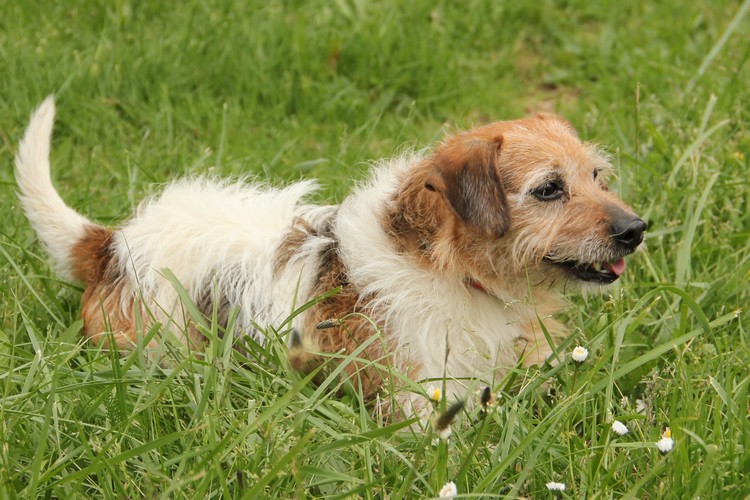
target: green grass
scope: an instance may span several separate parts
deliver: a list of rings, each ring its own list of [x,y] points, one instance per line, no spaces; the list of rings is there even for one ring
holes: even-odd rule
[[[420,1],[196,2],[27,2],[0,0],[0,200],[4,222],[0,243],[0,497],[360,497],[371,498],[430,497],[452,479],[461,495],[548,498],[547,481],[565,482],[565,497],[744,498],[750,495],[750,337],[746,311],[750,298],[750,135],[749,2]],[[53,176],[65,200],[84,213],[107,224],[117,222],[160,183],[188,173],[256,174],[275,183],[317,176],[325,186],[320,199],[339,202],[372,161],[409,146],[427,146],[448,130],[550,109],[569,117],[584,138],[606,144],[620,173],[616,188],[650,224],[646,251],[632,258],[622,282],[601,295],[573,298],[567,321],[574,333],[561,348],[563,355],[580,343],[592,351],[587,361],[512,373],[495,387],[498,405],[483,417],[476,408],[460,415],[447,444],[374,418],[347,384],[333,375],[318,386],[290,371],[278,341],[251,353],[251,368],[224,342],[216,341],[203,360],[172,353],[168,369],[146,361],[140,351],[121,356],[87,345],[80,338],[79,287],[56,279],[16,201],[11,159],[31,111],[49,92],[57,94],[59,108],[53,148]],[[668,425],[676,448],[664,456],[653,446]],[[614,417],[632,426],[629,435],[618,437],[609,428]],[[205,321],[205,334],[216,337],[216,325]],[[636,399],[645,402],[646,413],[636,412]]]

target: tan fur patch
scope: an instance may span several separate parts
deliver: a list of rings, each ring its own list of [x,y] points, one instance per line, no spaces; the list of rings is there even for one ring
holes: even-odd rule
[[[132,300],[126,311],[122,311],[121,304],[123,287],[121,285],[107,283],[102,281],[92,286],[87,287],[82,298],[82,316],[84,324],[84,334],[92,340],[103,343],[105,347],[109,347],[110,333],[118,347],[131,349],[135,346],[138,339],[132,315],[133,309]]]
[[[123,311],[122,296],[125,286],[119,274],[119,267],[111,249],[112,231],[98,226],[89,226],[83,238],[72,248],[71,255],[75,276],[85,282],[86,288],[82,297],[82,312],[84,334],[89,338],[108,346],[111,333],[118,347],[131,348],[135,345],[137,338],[133,318],[133,305],[132,301]]]
[[[101,227],[92,225],[87,227],[84,235],[74,246],[71,251],[72,268],[75,278],[85,283],[99,280],[105,273],[112,257],[110,244],[113,233],[111,230]]]
[[[301,327],[318,352],[347,355],[353,352],[377,333],[376,328],[368,317],[378,317],[368,307],[369,300],[360,296],[356,289],[348,282],[345,269],[337,253],[338,247],[332,243],[323,256],[319,277],[315,287],[311,292],[311,297],[318,296],[337,288],[342,288],[339,293],[317,305],[307,312]],[[373,401],[376,395],[383,392],[386,376],[380,369],[363,361],[356,361],[346,365],[345,370],[350,379],[363,393],[367,401]],[[386,367],[392,364],[391,347],[384,337],[373,341],[358,357]],[[304,370],[312,370],[324,359],[304,356]],[[316,328],[323,322],[328,323],[326,328]]]
[[[391,209],[382,222],[400,249],[415,256],[419,262],[437,272],[457,276],[473,277],[483,282],[483,278],[494,273],[493,269],[486,268],[493,265],[492,252],[498,241],[498,236],[489,236],[466,224],[451,206],[450,200],[440,193],[424,188],[434,175],[436,167],[435,159],[431,157],[415,167],[402,182],[402,188],[396,195]],[[465,158],[456,152],[451,152],[451,159],[439,158],[442,171],[459,170],[465,165]],[[479,207],[494,203],[501,203],[499,193],[487,197],[486,201],[480,202]],[[506,218],[500,214],[505,208],[499,207],[497,221],[491,227],[504,227]],[[445,174],[445,178],[458,179],[458,174]]]

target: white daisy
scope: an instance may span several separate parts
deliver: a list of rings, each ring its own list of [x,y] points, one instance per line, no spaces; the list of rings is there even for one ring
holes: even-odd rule
[[[575,361],[581,363],[585,361],[589,354],[589,350],[581,346],[577,346],[572,352],[571,358]]]
[[[447,499],[454,498],[458,495],[456,484],[452,481],[445,484],[442,488],[439,493],[439,497],[442,499]]]
[[[628,427],[620,421],[616,420],[612,423],[612,431],[618,435],[622,436],[623,435],[627,434],[629,431]]]
[[[427,395],[429,399],[435,402],[439,402],[442,398],[442,392],[440,387],[438,386],[430,385],[432,386],[427,387]]]
[[[567,486],[563,483],[557,482],[548,482],[546,485],[549,491],[565,491],[566,487]]]
[[[674,440],[671,436],[671,431],[669,427],[667,427],[660,440],[656,442],[656,446],[660,452],[664,454],[669,452],[673,449],[674,445]]]

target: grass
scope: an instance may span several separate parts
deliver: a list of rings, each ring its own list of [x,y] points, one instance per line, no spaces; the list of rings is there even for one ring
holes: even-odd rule
[[[0,497],[339,497],[390,498],[436,496],[446,481],[454,481],[461,496],[547,497],[547,481],[564,482],[566,497],[747,498],[750,467],[750,334],[745,311],[750,300],[750,172],[749,2],[489,2],[362,2],[355,0],[292,2],[186,1],[177,6],[155,2],[22,2],[0,0],[0,201],[5,222],[0,233]],[[448,129],[550,109],[569,117],[583,137],[607,145],[620,172],[617,190],[650,222],[647,250],[631,259],[622,282],[601,295],[573,298],[567,321],[574,333],[559,349],[563,356],[579,343],[591,351],[587,361],[513,371],[495,387],[497,405],[484,416],[477,408],[459,416],[448,444],[373,417],[347,383],[332,375],[318,386],[288,369],[280,341],[250,352],[250,370],[224,340],[216,340],[203,360],[171,352],[169,369],[145,361],[143,352],[108,353],[80,340],[79,287],[56,279],[16,201],[11,160],[31,110],[49,93],[57,94],[59,107],[53,150],[53,174],[64,199],[84,213],[105,223],[116,223],[160,183],[187,173],[256,174],[275,183],[317,176],[325,186],[320,199],[339,202],[370,161],[407,147],[428,145]],[[668,425],[675,440],[674,450],[662,456],[654,445]],[[609,429],[614,418],[629,424],[631,433],[619,437]],[[217,339],[215,323],[204,320],[204,333]]]

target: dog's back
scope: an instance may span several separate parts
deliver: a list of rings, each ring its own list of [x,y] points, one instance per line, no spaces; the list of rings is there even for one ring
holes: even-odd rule
[[[16,176],[24,210],[62,277],[86,284],[82,307],[85,334],[92,337],[112,334],[120,347],[132,346],[143,332],[136,331],[136,316],[144,326],[156,321],[173,326],[172,331],[184,342],[197,347],[203,341],[184,312],[175,283],[170,282],[170,272],[185,290],[196,306],[209,316],[218,302],[221,315],[236,307],[241,326],[276,324],[290,314],[297,300],[302,301],[310,284],[300,280],[302,268],[317,257],[317,248],[326,243],[324,237],[302,237],[291,258],[281,266],[276,265],[277,251],[297,219],[314,233],[317,227],[325,227],[336,207],[305,205],[303,201],[316,187],[313,182],[299,182],[282,189],[262,188],[244,183],[195,178],[172,183],[157,197],[143,203],[132,218],[116,231],[92,222],[65,204],[51,183],[49,155],[55,108],[53,97],[49,97],[33,114],[16,158]],[[251,331],[260,338],[260,331]]]

